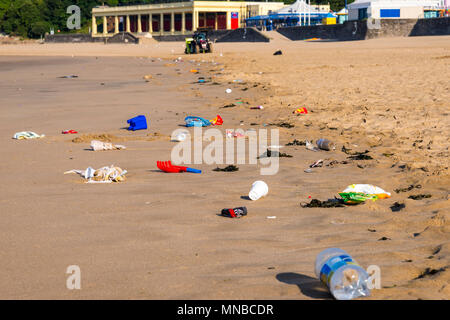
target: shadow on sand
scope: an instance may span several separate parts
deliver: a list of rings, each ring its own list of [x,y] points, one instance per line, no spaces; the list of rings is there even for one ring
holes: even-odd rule
[[[302,274],[287,272],[289,273],[280,273],[276,275],[276,279],[281,282],[292,285],[297,285],[302,294],[311,298],[320,299],[333,299],[327,288],[317,279]]]

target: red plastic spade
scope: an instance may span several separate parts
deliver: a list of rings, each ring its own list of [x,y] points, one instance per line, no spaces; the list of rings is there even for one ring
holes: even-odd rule
[[[175,166],[171,164],[171,161],[157,161],[157,167],[161,170],[165,172],[171,173],[188,172],[197,173],[201,173],[201,170],[191,168],[180,166]]]

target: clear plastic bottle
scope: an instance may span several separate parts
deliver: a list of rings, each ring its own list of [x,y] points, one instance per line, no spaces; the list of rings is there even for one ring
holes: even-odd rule
[[[335,150],[336,148],[336,147],[335,143],[330,141],[330,140],[321,138],[323,139],[321,139],[317,140],[316,143],[319,149],[330,151],[331,150]]]
[[[316,276],[328,287],[332,295],[338,300],[350,300],[358,297],[371,295],[368,286],[368,281],[369,277],[366,271],[354,261],[350,255],[344,250],[337,248],[329,248],[319,253],[316,259],[315,266]]]

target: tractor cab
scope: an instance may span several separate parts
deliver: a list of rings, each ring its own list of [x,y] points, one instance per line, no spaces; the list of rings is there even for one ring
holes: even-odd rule
[[[208,32],[208,30],[200,29],[196,31],[195,31],[193,36],[191,37],[193,38],[187,38],[185,39],[186,43],[185,54],[195,54],[199,52],[203,53],[212,52],[212,44],[210,40],[207,36]]]

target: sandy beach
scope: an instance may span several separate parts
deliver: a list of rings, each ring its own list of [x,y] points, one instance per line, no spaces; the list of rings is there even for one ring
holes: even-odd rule
[[[183,42],[132,44],[13,44],[0,46],[0,147],[1,151],[0,236],[0,299],[333,299],[314,274],[314,260],[321,250],[332,247],[345,249],[365,268],[375,264],[381,269],[381,289],[373,289],[368,299],[450,299],[450,172],[449,168],[450,124],[450,36],[393,38],[346,42],[292,42],[275,35],[270,43],[215,43],[213,54],[183,55]],[[279,128],[281,150],[293,157],[281,159],[278,174],[260,176],[260,164],[239,164],[237,172],[214,172],[218,165],[196,164],[188,165],[202,170],[202,174],[166,174],[157,169],[156,160],[168,160],[175,143],[170,141],[171,132],[184,127],[184,117],[191,115],[212,119],[219,114],[225,122],[218,130]],[[342,208],[302,208],[300,202],[332,199],[349,184],[374,184],[391,193],[391,198]],[[129,171],[125,182],[106,184],[86,184],[78,174],[62,174],[71,169],[97,168],[114,164]],[[336,142],[337,150],[313,152],[302,146],[284,146],[295,139],[315,141],[322,137]],[[66,268],[72,264],[81,268],[81,290],[66,289]],[[254,202],[246,198],[254,180],[264,180],[270,188],[267,196]],[[88,150],[92,138],[125,145],[128,149],[96,152]],[[126,120],[141,114],[147,115],[148,130],[128,131]],[[248,215],[238,220],[219,216],[220,209],[247,206]],[[18,131],[33,131],[46,137],[35,140],[16,140],[11,137]],[[355,152],[369,151],[372,160],[350,160],[342,147]],[[327,164],[308,173],[303,170],[320,158]],[[293,110],[306,106],[309,114],[295,115]],[[429,198],[414,201],[409,195],[430,194]],[[397,212],[390,209],[396,202],[406,206]],[[70,136],[60,132],[70,128],[79,132]],[[412,185],[421,187],[402,192],[394,191]],[[276,127],[273,123],[290,123],[292,128]],[[199,85],[199,76],[211,81]],[[250,109],[259,105],[265,106],[262,110]],[[284,54],[272,55],[279,48]],[[142,77],[152,75],[148,83]],[[76,74],[77,78],[60,78]]]

